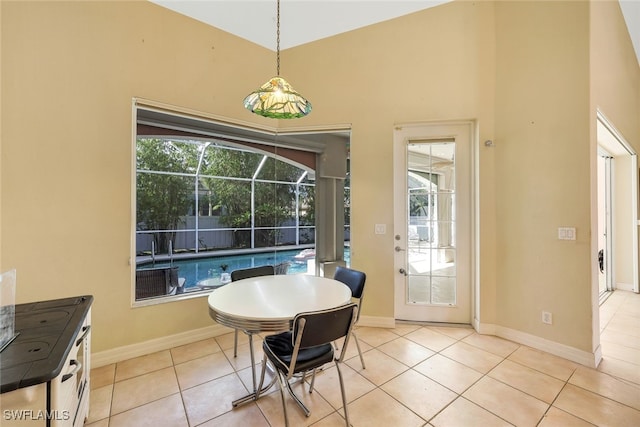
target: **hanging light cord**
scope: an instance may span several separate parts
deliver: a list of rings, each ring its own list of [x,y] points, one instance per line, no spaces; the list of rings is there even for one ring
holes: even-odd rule
[[[288,82],[280,76],[280,0],[277,0],[277,41],[276,45],[277,59],[277,64],[276,75],[271,78],[258,89],[250,93],[243,101],[245,108],[252,112],[260,115],[266,117],[278,119],[291,119],[305,116],[310,113],[312,108],[311,103],[294,90]]]
[[[275,75],[279,76],[280,74],[280,0],[277,0],[277,74]]]

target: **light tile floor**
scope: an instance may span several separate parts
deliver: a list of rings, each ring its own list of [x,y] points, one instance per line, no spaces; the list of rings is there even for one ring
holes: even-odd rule
[[[640,427],[640,295],[618,290],[606,301],[601,310],[603,361],[596,370],[496,337],[479,335],[469,328],[399,324],[395,329],[357,328],[367,368],[362,369],[355,345],[350,345],[347,360],[343,367],[352,426],[423,426],[434,427],[457,426],[529,426],[552,427],[590,426]],[[87,427],[152,426],[280,426],[284,424],[279,393],[275,387],[258,401],[233,409],[230,401],[247,393],[251,378],[247,339],[241,342],[238,358],[233,358],[233,333],[95,369],[91,373],[91,409]],[[336,368],[331,367],[317,375],[314,393],[298,384],[294,388],[313,413],[307,419],[289,397],[287,403],[291,426],[313,425],[317,427],[344,426]],[[259,338],[255,348],[262,348]]]

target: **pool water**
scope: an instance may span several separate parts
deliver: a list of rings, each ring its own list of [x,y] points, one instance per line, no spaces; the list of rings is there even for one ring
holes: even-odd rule
[[[189,288],[196,287],[199,282],[206,279],[215,278],[219,278],[223,272],[222,265],[227,265],[226,272],[229,273],[234,270],[259,266],[264,265],[275,265],[284,262],[289,262],[290,264],[287,274],[294,274],[307,273],[307,259],[299,260],[294,258],[302,251],[297,249],[296,250],[278,251],[238,255],[219,256],[206,258],[198,258],[174,260],[172,264],[175,267],[179,267],[178,276],[186,279],[184,287]],[[155,262],[155,268],[165,267],[169,267],[169,262]],[[349,262],[349,249],[345,248],[344,257],[348,266]],[[138,269],[151,268],[151,265],[138,266]]]

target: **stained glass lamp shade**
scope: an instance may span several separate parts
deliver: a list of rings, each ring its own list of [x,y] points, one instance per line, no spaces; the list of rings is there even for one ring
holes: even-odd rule
[[[280,77],[280,0],[277,0],[277,21],[276,56],[277,60],[276,75],[270,79],[258,89],[249,94],[244,100],[244,104],[245,108],[254,113],[265,117],[279,119],[290,119],[303,117],[310,113],[312,108],[311,103],[294,90],[292,87],[284,78]]]
[[[278,119],[286,119],[299,118],[305,116],[310,113],[312,108],[311,103],[294,90],[290,84],[283,78],[279,76],[275,76],[270,79],[258,89],[249,94],[244,100],[244,107],[254,113],[266,117]]]

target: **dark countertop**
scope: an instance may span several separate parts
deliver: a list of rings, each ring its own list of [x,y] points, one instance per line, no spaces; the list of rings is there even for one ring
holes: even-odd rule
[[[49,381],[59,375],[65,361],[74,344],[74,338],[79,335],[80,330],[93,301],[93,295],[75,297],[21,304],[15,305],[15,331],[20,334],[0,354],[0,377],[1,385],[0,392],[3,393]]]

